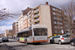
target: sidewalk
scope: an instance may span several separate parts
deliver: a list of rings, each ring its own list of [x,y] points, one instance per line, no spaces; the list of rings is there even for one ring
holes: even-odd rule
[[[0,46],[0,50],[9,50],[7,45],[2,43],[1,45],[0,43],[1,48]]]

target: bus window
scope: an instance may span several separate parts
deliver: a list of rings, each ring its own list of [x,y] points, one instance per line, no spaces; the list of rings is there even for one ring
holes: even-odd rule
[[[41,31],[42,35],[47,35],[47,29],[42,29]]]
[[[47,29],[45,28],[35,28],[34,31],[34,36],[40,36],[47,35]]]
[[[29,34],[27,30],[24,34],[25,34],[25,37],[29,37]]]

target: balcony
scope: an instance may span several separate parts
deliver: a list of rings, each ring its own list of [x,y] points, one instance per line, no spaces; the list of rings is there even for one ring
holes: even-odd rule
[[[30,21],[31,19],[32,18],[27,19]]]
[[[31,25],[33,23],[30,22],[29,24]]]
[[[30,16],[32,15],[28,15],[28,18],[32,17]]]
[[[35,22],[39,22],[40,21],[39,18],[35,20],[33,21]]]
[[[34,12],[35,14],[38,13],[39,13],[39,9],[36,9]]]
[[[27,12],[30,14],[31,14],[31,11]]]
[[[40,7],[38,6],[37,6],[32,9],[36,9]]]
[[[40,17],[39,16],[39,14],[37,14],[33,17],[36,18]]]

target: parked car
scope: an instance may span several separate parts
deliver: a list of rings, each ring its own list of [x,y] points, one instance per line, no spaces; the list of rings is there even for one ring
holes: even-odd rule
[[[9,41],[7,37],[2,37],[2,41],[7,41],[8,42]]]
[[[74,38],[70,40],[70,44],[73,46],[75,46],[75,38]]]
[[[2,42],[2,38],[0,36],[0,44]]]
[[[54,36],[50,38],[50,43],[59,43],[60,44],[65,43],[69,43],[70,41],[70,36],[62,35],[58,35],[60,36]]]

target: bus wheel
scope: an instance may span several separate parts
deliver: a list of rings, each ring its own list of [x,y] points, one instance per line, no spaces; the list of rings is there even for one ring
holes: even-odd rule
[[[27,39],[25,39],[25,43],[27,46]]]

